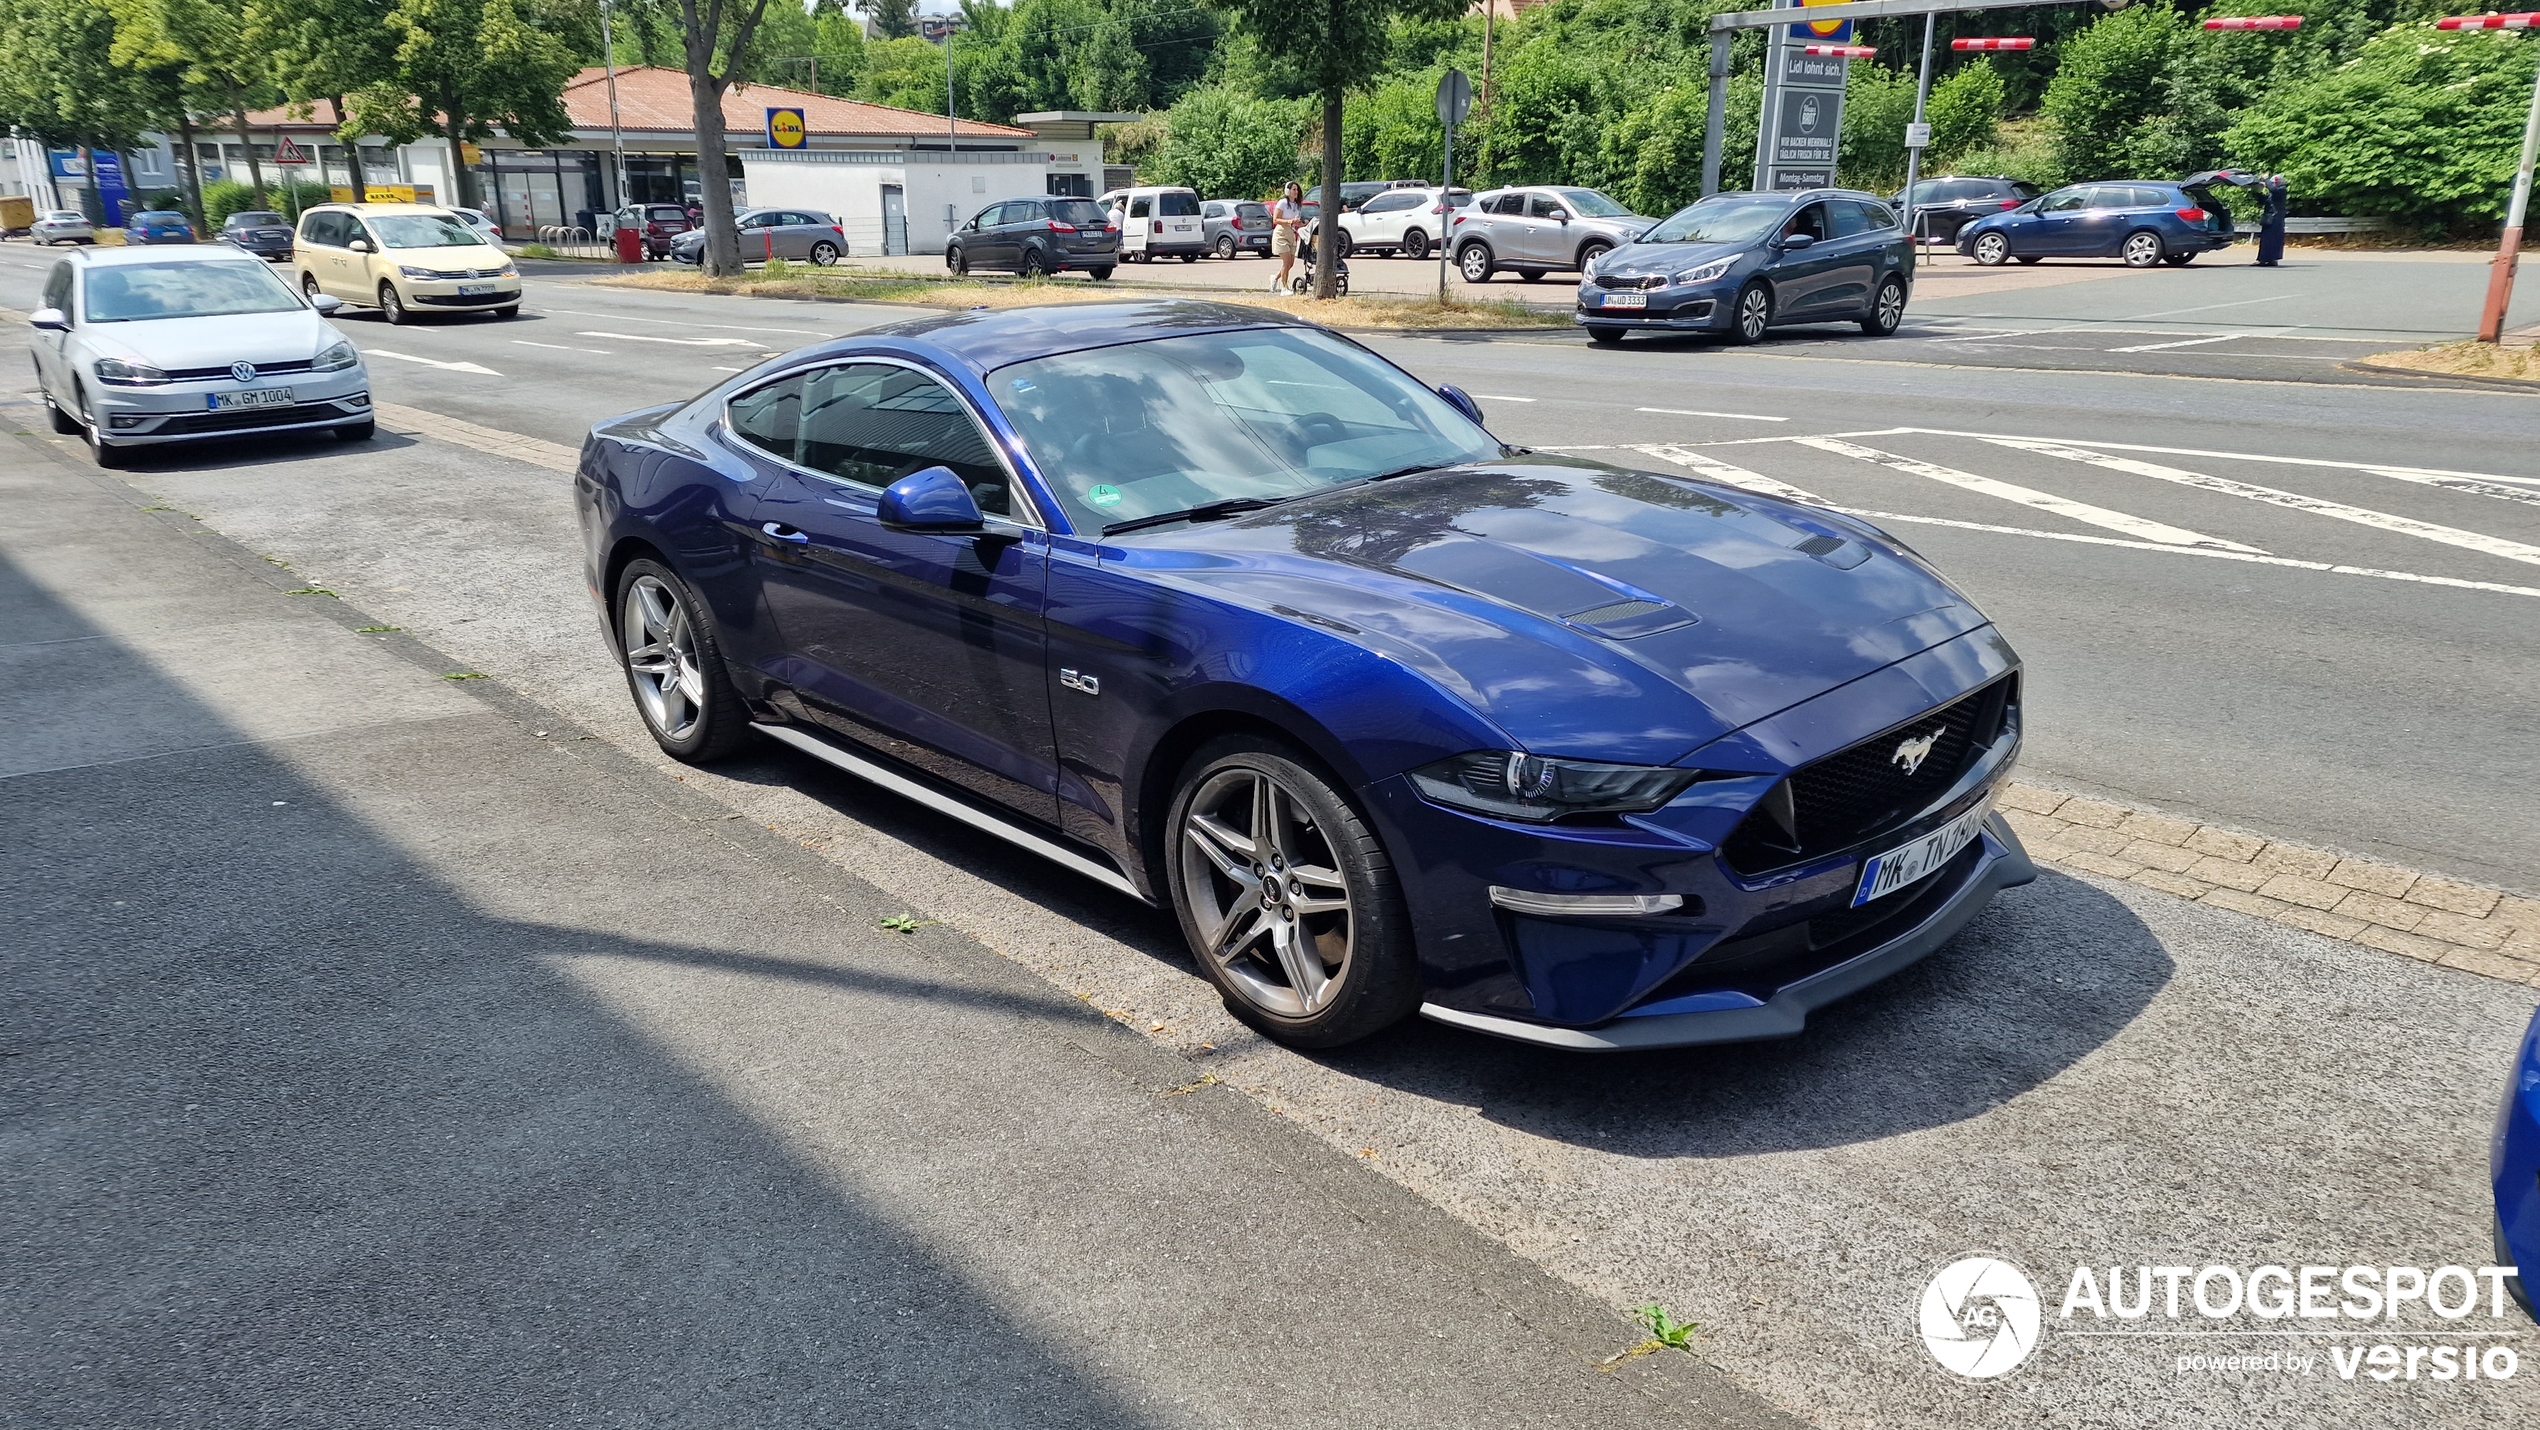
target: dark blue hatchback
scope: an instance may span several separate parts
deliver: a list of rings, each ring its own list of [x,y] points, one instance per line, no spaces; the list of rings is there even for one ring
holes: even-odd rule
[[[2229,246],[2235,239],[2230,215],[2205,186],[2194,182],[2123,181],[2075,185],[2049,192],[2010,211],[1977,219],[1958,231],[1957,250],[1984,266],[1996,266],[2013,259],[2030,264],[2047,257],[2120,257],[2129,266],[2147,268],[2163,262],[2182,266],[2200,254]]]
[[[1197,963],[1236,1014],[1284,1042],[1330,1047],[1411,1014],[1556,1047],[1629,1048],[1791,1035],[1812,1009],[1927,955],[2032,867],[1990,805],[2021,743],[2019,661],[1987,619],[1915,556],[1857,519],[1723,486],[1501,445],[1460,390],[1428,387],[1345,337],[1246,308],[1142,301],[935,316],[791,353],[685,402],[601,423],[585,445],[576,486],[591,588],[643,719],[671,756],[706,761],[769,737],[1176,914]]]

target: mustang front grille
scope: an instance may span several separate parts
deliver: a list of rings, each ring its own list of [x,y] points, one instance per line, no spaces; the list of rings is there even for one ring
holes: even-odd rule
[[[2017,677],[2015,673],[1893,729],[1827,756],[1789,775],[1736,827],[1724,850],[1732,869],[1751,876],[1847,849],[1896,828],[1930,805],[2017,718]]]

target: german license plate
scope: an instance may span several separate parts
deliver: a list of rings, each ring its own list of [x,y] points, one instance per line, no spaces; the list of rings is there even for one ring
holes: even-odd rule
[[[479,296],[491,294],[496,291],[495,286],[490,284],[463,284],[458,287],[457,292],[459,296]]]
[[[285,407],[293,405],[295,400],[292,388],[269,388],[264,389],[207,394],[207,410],[238,410],[268,407]]]
[[[1851,906],[1857,907],[1906,887],[1944,866],[1978,835],[1989,808],[1989,800],[1933,832],[1871,858],[1865,865]]]
[[[1609,292],[1604,296],[1602,307],[1609,309],[1646,309],[1646,294],[1639,292]]]

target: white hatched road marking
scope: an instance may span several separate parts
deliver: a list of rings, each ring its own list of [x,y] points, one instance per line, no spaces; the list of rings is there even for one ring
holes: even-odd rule
[[[514,339],[513,344],[551,350],[579,352],[598,355],[611,355],[608,350],[598,350]]]
[[[2540,547],[2346,504],[2166,466],[2033,439],[1990,438],[1985,440],[1998,445],[2324,516],[2531,564],[2540,564]]]
[[[693,346],[735,346],[757,348],[764,346],[750,339],[738,338],[683,338],[658,335],[635,335],[598,331],[582,331],[575,335],[585,337]]]
[[[2029,488],[1827,437],[1799,437],[1793,441],[1829,453],[1865,461],[2110,530],[2133,539],[2176,546],[2198,547],[2257,554],[2264,550]]]
[[[2232,340],[2244,335],[2236,333],[2183,339],[2182,340],[2107,349],[2109,353],[2122,354],[2153,352]]]
[[[2312,467],[2361,472],[2430,485],[2443,485],[2458,490],[2472,490],[2489,483],[2510,483],[2540,489],[2540,478],[2402,466],[2391,464],[2294,457],[2095,440],[2093,446],[2113,450]],[[2010,437],[2020,440],[2038,440],[2007,434],[1911,427],[1894,427],[1833,434],[1840,437],[1874,437],[1907,434],[1961,437],[1982,440]],[[2487,490],[2483,494],[2500,495],[2499,491]],[[2425,481],[2431,478],[2447,479],[2439,482]]]
[[[437,360],[406,353],[383,349],[372,348],[364,350],[364,357],[384,357],[450,371],[456,371],[491,376],[503,376],[496,371],[472,362]]]
[[[817,331],[779,327],[768,327],[662,319],[627,313],[603,313],[581,310],[549,309],[540,311],[553,314],[600,317],[608,320],[705,329],[811,336],[827,336]]]
[[[1530,397],[1521,397],[1481,393],[1483,394],[1471,394],[1479,400],[1525,403],[1534,403],[1537,399]]]
[[[1799,500],[1878,523],[1900,523],[2231,561],[2321,573],[2357,576],[2446,588],[2540,598],[2540,588],[2284,557],[2260,552],[2177,545],[2064,532],[2055,532],[1840,506],[1817,499],[1800,490],[1683,448],[1655,444],[1634,449],[1688,466],[1712,479],[1791,500]]]
[[[1789,421],[1788,417],[1727,412],[1662,408],[1645,406],[1636,408],[1636,412],[1666,415],[1684,415],[1732,420],[1755,421],[1779,423]]]

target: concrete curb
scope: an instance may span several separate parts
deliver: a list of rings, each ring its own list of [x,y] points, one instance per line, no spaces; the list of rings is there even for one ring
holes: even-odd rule
[[[2493,390],[2540,393],[2540,380],[2483,377],[2472,375],[2434,373],[2358,360],[2338,364],[2342,369],[2379,376],[2406,378],[2436,384],[2465,384]]]
[[[2033,857],[2041,861],[2151,888],[2185,899],[2270,919],[2324,936],[2526,986],[2540,986],[2540,902],[2484,886],[2016,781],[2001,794],[1998,805]]]

